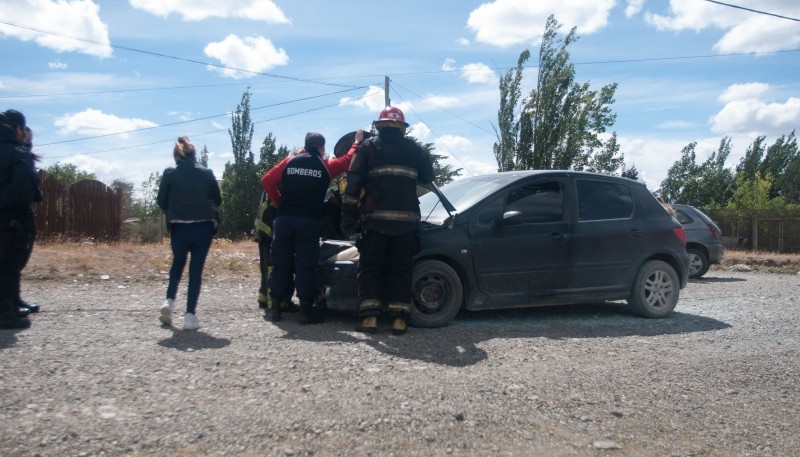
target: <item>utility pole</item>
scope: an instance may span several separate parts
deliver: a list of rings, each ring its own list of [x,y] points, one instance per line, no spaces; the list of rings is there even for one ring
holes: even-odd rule
[[[388,107],[390,106],[389,88],[390,80],[388,76],[385,76],[385,85],[384,89],[385,95],[385,106]]]

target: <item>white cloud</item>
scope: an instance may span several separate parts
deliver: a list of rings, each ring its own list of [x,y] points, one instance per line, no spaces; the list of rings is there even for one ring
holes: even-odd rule
[[[117,175],[127,168],[125,164],[119,161],[109,161],[90,156],[79,154],[69,158],[68,163],[75,165],[79,171],[82,171],[95,174],[101,181],[108,182],[113,180],[112,176]]]
[[[717,52],[724,53],[749,52],[767,52],[794,49],[800,44],[800,30],[795,23],[785,19],[757,14],[708,2],[699,2],[695,0],[670,0],[670,15],[664,15],[648,12],[644,15],[646,22],[663,31],[678,31],[689,30],[697,32],[710,28],[724,30],[725,34],[713,47]],[[800,4],[794,0],[777,0],[770,3],[769,12],[794,17],[800,15]],[[763,2],[752,0],[740,0],[737,5],[756,9],[763,8]]]
[[[757,98],[769,91],[769,85],[764,83],[752,82],[754,83],[735,84],[728,87],[718,98],[719,102],[726,103],[750,99]]]
[[[467,23],[468,27],[475,32],[475,39],[481,42],[504,47],[514,45],[535,43],[540,40],[548,16],[553,14],[563,26],[561,31],[567,31],[574,26],[577,26],[579,34],[584,35],[593,33],[607,26],[609,12],[616,2],[612,0],[575,0],[567,2],[560,0],[497,0],[481,5],[470,13]]]
[[[695,129],[699,127],[696,123],[685,121],[665,121],[658,124],[657,126],[659,129],[670,130],[682,130]]]
[[[207,68],[219,72],[224,76],[239,79],[256,76],[256,73],[265,71],[279,65],[286,65],[290,59],[283,49],[276,49],[270,40],[260,36],[240,38],[234,34],[230,34],[223,41],[209,43],[204,49],[205,54],[219,60],[221,64],[229,68],[222,68],[210,66]]]
[[[425,102],[438,108],[448,108],[460,105],[461,101],[459,98],[450,96],[434,95],[429,95],[424,98]]]
[[[470,44],[470,40],[462,37],[456,40],[456,43],[461,46],[467,46]]]
[[[78,52],[104,58],[112,56],[107,25],[102,22],[99,16],[99,6],[90,0],[83,0],[67,2],[63,1],[41,0],[30,1],[20,0],[3,0],[0,4],[0,15],[5,21],[20,24],[34,25],[38,29],[56,32],[58,35],[46,34],[0,23],[0,35],[10,36],[25,41],[34,41],[41,46],[60,52]],[[100,44],[66,38],[68,36],[80,37]]]
[[[446,58],[442,66],[442,70],[445,71],[452,71],[456,69],[455,65],[456,61],[455,60],[451,58]]]
[[[472,64],[467,64],[462,67],[462,77],[471,83],[484,83],[495,82],[497,81],[497,77],[494,71],[486,65],[481,63],[470,63]]]
[[[63,70],[67,69],[67,64],[59,61],[55,61],[57,62],[49,62],[48,65],[51,70]]]
[[[364,96],[355,99],[347,97],[340,99],[339,106],[353,106],[367,109],[369,111],[375,113],[375,117],[385,106],[385,93],[383,87],[374,86],[370,86]],[[408,111],[412,109],[413,105],[408,102],[392,103],[392,105],[400,109],[405,115],[408,123]]]
[[[711,130],[717,133],[728,135],[736,133],[741,134],[772,134],[776,135],[787,134],[800,125],[800,98],[791,97],[783,103],[767,102],[757,98],[729,102],[715,115],[711,119]]]
[[[418,122],[410,126],[409,131],[410,135],[414,136],[418,140],[423,143],[428,142],[431,137],[431,130],[426,124],[422,122]]]
[[[158,124],[147,120],[135,118],[123,118],[110,114],[106,114],[99,110],[89,108],[81,112],[62,116],[55,119],[54,125],[60,128],[59,132],[63,134],[68,134],[75,133],[89,135],[100,135],[124,132],[129,132],[134,130],[157,126]],[[119,136],[124,139],[129,138],[129,134],[120,134]]]
[[[140,9],[157,16],[165,17],[173,13],[180,14],[185,21],[199,21],[210,17],[231,18],[242,18],[254,20],[260,20],[270,23],[285,24],[290,22],[281,9],[269,0],[240,0],[232,2],[213,0],[129,0],[130,5],[134,8]]]
[[[215,128],[220,130],[224,130],[228,128],[228,126],[224,124],[220,123],[216,121],[211,121],[211,125]]]
[[[643,9],[644,0],[627,0],[627,6],[625,10],[625,15],[629,18],[639,13]]]

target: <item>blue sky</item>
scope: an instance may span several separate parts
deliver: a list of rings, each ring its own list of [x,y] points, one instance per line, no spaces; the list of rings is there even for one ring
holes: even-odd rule
[[[197,146],[210,149],[210,166],[220,179],[226,162],[230,160],[230,115],[250,86],[255,155],[268,132],[282,145],[297,147],[308,130],[324,133],[330,148],[341,135],[357,128],[367,128],[383,106],[384,76],[390,77],[392,104],[403,109],[416,137],[436,145],[436,151],[467,175],[496,171],[492,149],[499,100],[498,75],[514,67],[524,48],[533,52],[523,83],[524,94],[536,85],[536,55],[547,16],[553,13],[565,32],[575,25],[580,39],[570,49],[579,82],[588,81],[594,90],[616,81],[616,131],[627,167],[636,166],[652,191],[656,189],[686,144],[697,141],[698,163],[706,159],[726,135],[734,139],[730,165],[734,167],[756,135],[766,135],[768,143],[800,126],[800,22],[737,9],[702,0],[498,0],[485,2],[462,0],[410,0],[394,2],[291,0],[3,0],[0,4],[0,109],[15,108],[25,113],[35,133],[36,150],[43,155],[42,168],[57,162],[74,164],[107,182],[124,177],[138,186],[151,174],[171,165],[173,139],[186,133]],[[800,19],[800,3],[795,0],[730,0],[730,4]]]

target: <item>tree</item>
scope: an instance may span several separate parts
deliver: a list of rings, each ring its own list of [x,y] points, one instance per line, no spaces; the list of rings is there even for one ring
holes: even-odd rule
[[[681,152],[681,157],[669,169],[666,177],[662,182],[658,193],[666,202],[673,203],[686,203],[685,198],[688,193],[688,188],[691,187],[691,179],[695,176],[697,168],[695,161],[696,155],[695,150],[697,142],[692,142],[683,148]]]
[[[606,142],[602,149],[590,157],[586,171],[608,174],[616,174],[619,170],[624,169],[624,155],[621,154],[615,131]]]
[[[606,154],[618,147],[613,144],[604,144],[600,136],[616,121],[616,115],[610,109],[616,89],[616,83],[605,86],[598,91],[590,90],[589,83],[578,84],[575,80],[575,68],[569,61],[568,46],[577,40],[575,27],[562,39],[558,38],[559,24],[551,14],[547,21],[539,53],[537,86],[520,102],[522,70],[531,53],[526,50],[521,53],[516,69],[510,70],[500,78],[500,108],[498,112],[497,144],[493,145],[499,171],[518,169],[571,169],[582,170],[591,165],[622,163],[620,158],[613,157],[593,160],[594,153]],[[616,136],[612,135],[608,142],[616,142]]]
[[[209,152],[206,145],[204,144],[201,152],[199,160],[199,164],[203,166],[204,167],[208,167],[208,164]]]
[[[733,193],[734,183],[733,173],[725,164],[731,152],[731,137],[724,137],[721,141],[718,149],[702,164],[698,168],[694,178],[696,185],[692,186],[694,190],[692,205],[704,208],[724,207],[729,200]]]
[[[73,184],[81,180],[97,180],[96,176],[94,173],[78,170],[76,165],[69,163],[64,164],[56,163],[45,168],[45,171],[50,175],[60,181],[69,184]]]
[[[784,181],[787,179],[793,180],[786,175],[789,165],[798,155],[798,149],[794,130],[789,134],[788,138],[784,135],[779,138],[770,146],[766,150],[765,156],[759,167],[759,171],[762,176],[771,175],[774,179],[773,186],[770,190],[770,198],[784,196]]]
[[[221,220],[219,230],[221,236],[232,239],[242,239],[251,233],[261,191],[261,186],[256,164],[251,147],[254,128],[250,116],[250,89],[248,88],[243,95],[240,103],[231,117],[232,126],[229,130],[234,161],[226,163],[221,186],[222,200],[220,211]]]
[[[462,169],[460,168],[455,168],[451,165],[443,164],[441,161],[447,158],[447,156],[434,153],[436,146],[432,143],[422,143],[416,138],[410,135],[409,138],[418,144],[424,150],[428,153],[431,159],[434,172],[434,183],[438,186],[442,186],[450,182],[459,175]]]
[[[277,143],[271,131],[265,138],[260,149],[259,160],[256,166],[257,175],[260,177],[279,162],[289,155],[288,147],[282,145],[281,147],[276,149]]]
[[[748,179],[745,172],[737,173],[736,180],[736,188],[732,197],[727,206],[728,208],[737,209],[777,209],[785,206],[780,198],[769,198],[769,192],[772,186],[772,177],[769,175],[762,177],[756,173],[752,179]]]

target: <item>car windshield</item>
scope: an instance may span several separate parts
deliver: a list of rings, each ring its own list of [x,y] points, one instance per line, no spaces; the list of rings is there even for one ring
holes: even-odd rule
[[[508,179],[500,179],[498,175],[487,175],[467,178],[451,182],[440,188],[441,192],[455,208],[457,212],[463,212],[487,196],[508,183]],[[429,192],[419,198],[422,220],[432,224],[441,225],[450,216],[434,192]]]

